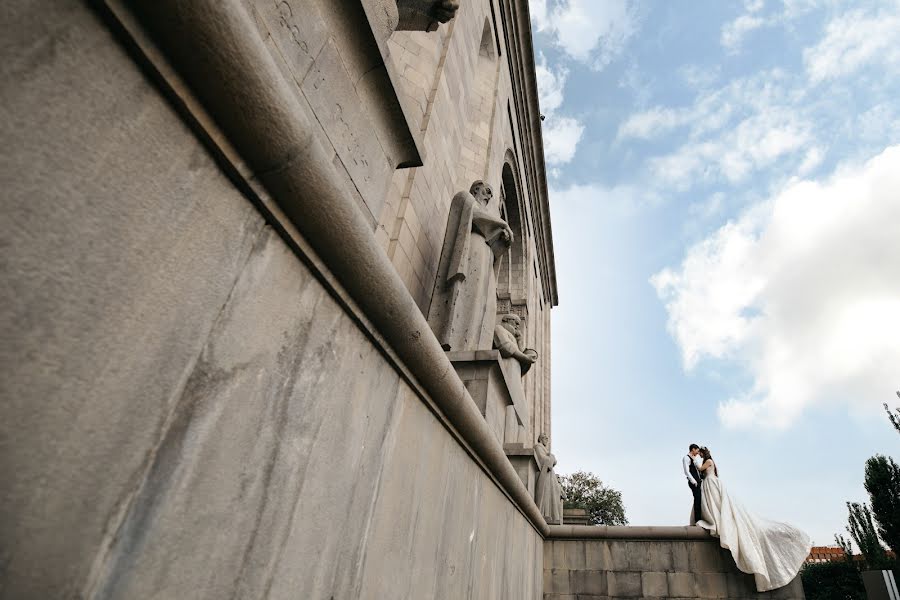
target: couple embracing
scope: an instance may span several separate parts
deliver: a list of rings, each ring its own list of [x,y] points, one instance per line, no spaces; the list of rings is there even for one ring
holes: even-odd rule
[[[691,514],[691,523],[708,530],[714,537],[719,537],[722,548],[729,549],[740,571],[754,575],[757,590],[761,592],[783,587],[794,579],[810,551],[811,541],[805,533],[789,524],[767,520],[750,513],[728,493],[718,476],[718,469],[708,448],[690,444],[688,453],[683,459],[683,469],[693,496],[693,508]]]

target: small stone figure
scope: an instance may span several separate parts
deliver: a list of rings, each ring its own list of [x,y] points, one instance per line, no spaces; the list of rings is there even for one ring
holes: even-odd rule
[[[496,310],[496,278],[494,266],[495,260],[508,250],[512,242],[512,231],[507,223],[488,209],[493,193],[492,188],[481,181],[475,181],[468,192],[458,192],[452,200],[439,268],[428,320],[442,347],[447,351],[484,350],[492,348]]]
[[[535,500],[538,507],[548,524],[562,524],[563,504],[563,490],[554,469],[557,462],[556,457],[549,451],[549,437],[545,434],[541,434],[538,439],[538,443],[534,447],[535,455],[539,468],[539,472],[535,488]]]
[[[502,358],[514,358],[520,362],[522,376],[526,373],[537,360],[537,352],[532,349],[522,349],[521,318],[514,314],[507,314],[502,316],[499,323],[495,326],[493,342],[493,346],[500,351]]]

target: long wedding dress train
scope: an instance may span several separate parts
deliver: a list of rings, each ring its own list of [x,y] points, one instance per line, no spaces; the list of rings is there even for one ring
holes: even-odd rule
[[[753,574],[758,592],[764,592],[785,586],[795,578],[811,549],[810,539],[805,533],[786,523],[776,522],[753,515],[731,496],[711,468],[701,485],[702,520],[698,521],[697,525],[709,530],[711,534],[719,538],[721,547],[730,550],[737,566],[743,572]]]

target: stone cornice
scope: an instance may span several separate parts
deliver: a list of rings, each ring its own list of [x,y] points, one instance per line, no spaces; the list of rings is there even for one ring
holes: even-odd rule
[[[546,539],[567,539],[571,540],[582,539],[593,539],[650,540],[656,541],[665,540],[714,540],[707,530],[697,526],[612,526],[564,525],[550,525]]]

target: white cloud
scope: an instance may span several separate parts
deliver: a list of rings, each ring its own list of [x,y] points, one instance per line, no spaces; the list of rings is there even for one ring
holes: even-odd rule
[[[744,7],[746,12],[722,26],[720,37],[720,43],[729,53],[734,54],[740,51],[743,43],[748,34],[763,27],[775,27],[782,26],[789,30],[794,28],[796,20],[807,15],[817,9],[828,8],[832,11],[836,11],[848,4],[845,0],[782,0],[780,10],[764,11],[765,5],[764,0],[745,0]],[[896,10],[896,5],[892,4],[893,0],[872,0],[870,4],[875,3],[892,10]],[[842,22],[852,13],[848,13],[834,20],[836,30],[840,31],[844,27]]]
[[[900,7],[895,0],[871,0],[867,4],[869,12],[862,10],[850,10],[833,17],[826,27],[826,35],[817,46],[807,49],[807,61],[810,74],[816,81],[844,74],[853,70],[860,64],[880,56],[886,50],[892,50],[892,40],[898,36],[896,21]],[[780,10],[764,11],[765,3],[761,0],[747,0],[744,4],[745,12],[721,27],[720,43],[730,53],[737,53],[749,33],[760,28],[781,26],[790,29],[794,28],[796,20],[818,9],[826,8],[834,13],[852,4],[842,0],[782,0]],[[888,52],[888,57],[894,60],[895,52]]]
[[[822,162],[825,156],[824,150],[818,146],[814,146],[807,151],[804,158],[797,171],[798,176],[805,176],[817,168]]]
[[[900,271],[900,146],[892,146],[860,167],[841,169],[827,180],[793,182],[767,202],[759,203],[689,250],[680,266],[662,270],[650,279],[669,314],[669,330],[680,347],[686,370],[694,369],[704,358],[734,360],[747,366],[755,382],[748,391],[719,405],[719,417],[729,426],[757,425],[787,427],[809,406],[827,402],[874,407],[900,383]]]
[[[889,139],[900,139],[900,109],[895,102],[883,102],[873,106],[858,117],[852,129],[865,141],[877,141],[885,137]]]
[[[545,161],[552,166],[567,163],[574,157],[577,146],[581,139],[585,128],[577,119],[566,117],[548,117],[543,126],[543,134]]]
[[[720,36],[720,44],[731,54],[735,54],[740,51],[744,40],[748,34],[757,29],[781,25],[790,26],[793,20],[807,13],[816,6],[821,0],[784,0],[782,10],[778,12],[771,12],[766,15],[762,15],[766,3],[762,0],[745,0],[744,5],[746,13],[723,25]]]
[[[745,36],[752,31],[766,24],[766,20],[760,17],[755,16],[748,14],[740,16],[723,26],[721,33],[720,40],[721,45],[731,52],[736,52],[739,48]]]
[[[805,15],[816,9],[828,4],[835,4],[834,0],[782,0],[783,8],[783,14],[785,19],[794,19]],[[839,2],[842,0],[836,0]]]
[[[678,69],[678,74],[688,87],[698,90],[704,90],[708,88],[719,78],[721,70],[719,66],[702,66],[689,64],[683,66]]]
[[[803,57],[807,72],[812,82],[816,83],[849,75],[865,66],[877,64],[888,70],[892,70],[900,66],[900,45],[897,41],[900,37],[900,8],[895,4],[892,11],[885,10],[875,14],[858,11],[847,12],[836,17],[827,24],[824,38],[816,45],[804,50]]]
[[[857,158],[897,141],[900,126],[893,83],[900,71],[900,5],[895,2],[881,2],[867,12],[853,10],[840,12],[841,4],[832,0],[796,0],[784,2],[781,8],[766,14],[767,7],[755,1],[744,4],[748,12],[724,29],[722,34],[737,45],[740,31],[759,26],[786,25],[817,7],[828,6],[831,15],[819,41],[803,50],[805,70],[795,74],[777,68],[732,80],[716,90],[700,85],[693,103],[685,106],[654,106],[629,116],[620,124],[617,139],[660,139],[666,135],[678,145],[646,161],[649,182],[683,191],[699,183],[742,183],[764,171],[783,179],[808,176],[821,166],[832,149],[851,138],[862,142]],[[863,114],[846,119],[848,103],[869,103]],[[682,77],[703,84],[702,74],[696,67],[683,67]],[[848,76],[879,66],[881,71],[860,81]],[[816,83],[830,80],[829,92],[824,95]]]
[[[735,104],[749,101],[753,97],[745,95],[746,90],[736,89],[739,79],[723,89],[699,95],[692,106],[675,108],[659,106],[653,107],[631,115],[620,125],[617,136],[620,139],[632,138],[651,139],[681,127],[690,127],[692,139],[697,139],[701,134],[722,128],[727,122],[735,110]]]
[[[746,116],[765,113],[774,108],[793,104],[795,99],[785,85],[787,78],[786,74],[778,69],[761,72],[751,77],[733,79],[719,89],[701,91],[696,97],[692,105],[677,108],[657,106],[629,116],[619,128],[619,137],[652,138],[678,127],[689,127],[691,139],[696,140],[709,132],[734,128],[733,118],[742,115]],[[686,69],[686,76],[699,77],[698,69],[691,67]]]
[[[751,13],[759,12],[765,6],[764,0],[745,0],[744,4],[747,11]]]
[[[539,31],[545,31],[553,35],[554,43],[570,56],[578,60],[589,64],[595,68],[602,69],[621,53],[628,41],[637,30],[637,19],[636,12],[627,0],[605,0],[601,2],[594,0],[530,0],[530,10],[535,28]]]
[[[724,205],[724,193],[718,192],[713,194],[705,200],[697,202],[693,202],[688,208],[688,214],[694,219],[705,221],[715,217],[722,213]]]
[[[710,237],[690,249],[679,270],[665,269],[652,277],[651,282],[666,305],[669,316],[669,330],[679,344],[685,369],[692,370],[704,356],[719,358],[728,358],[734,349],[746,341],[750,332],[751,318],[742,312],[758,295],[764,284],[756,273],[751,273],[750,254],[755,242],[755,226],[750,218],[737,223],[729,222]]]
[[[539,31],[543,31],[549,27],[549,12],[547,2],[549,0],[529,0],[529,10],[532,22],[535,28]]]
[[[690,113],[687,111],[663,107],[655,107],[648,110],[631,115],[625,122],[620,125],[617,138],[629,138],[650,139],[665,132],[687,123],[690,119]]]
[[[634,100],[635,105],[639,106],[643,106],[647,104],[652,94],[651,80],[645,75],[639,67],[636,61],[631,60],[624,69],[618,83],[619,88],[628,90],[631,94]]]
[[[782,158],[799,152],[812,140],[811,125],[791,110],[774,107],[747,117],[728,128],[707,139],[692,139],[670,154],[652,159],[648,163],[653,174],[661,183],[673,185],[684,190],[698,179],[723,179],[731,183],[743,182],[751,173],[772,165]]]
[[[617,139],[653,139],[684,129],[671,139],[679,144],[666,154],[649,158],[646,163],[652,183],[683,190],[700,181],[723,181],[734,183],[745,181],[752,174],[769,167],[796,169],[801,176],[815,168],[824,154],[811,153],[810,145],[817,147],[817,122],[811,118],[813,102],[805,102],[805,90],[794,87],[791,78],[780,69],[761,72],[751,77],[735,79],[719,89],[702,91],[692,105],[680,107],[657,106],[631,115],[619,126]]]
[[[584,132],[584,126],[577,118],[561,116],[556,112],[564,103],[564,89],[568,71],[564,66],[554,69],[548,65],[544,55],[540,53],[536,66],[536,74],[540,107],[545,118],[542,129],[544,145],[545,160],[550,168],[551,174],[559,172],[553,168],[571,161]]]
[[[564,98],[564,88],[568,73],[568,69],[561,67],[555,70],[547,65],[546,57],[540,53],[535,67],[540,107],[543,113],[547,114],[553,112],[562,105]]]
[[[626,216],[631,216],[645,208],[657,205],[663,200],[657,192],[647,187],[628,184],[622,185],[608,186],[597,183],[590,184],[575,184],[564,187],[553,187],[549,192],[555,206],[564,206],[578,214],[585,212],[592,206],[602,206],[607,215]]]

